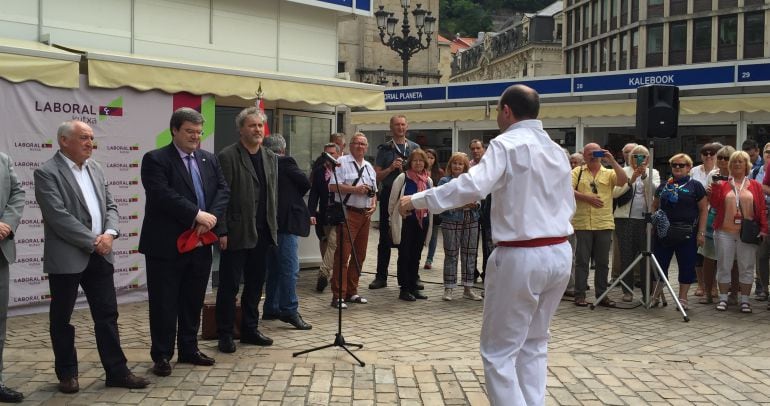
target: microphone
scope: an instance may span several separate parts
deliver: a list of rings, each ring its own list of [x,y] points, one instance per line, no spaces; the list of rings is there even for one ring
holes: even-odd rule
[[[322,159],[326,162],[330,163],[336,167],[340,167],[341,163],[328,153],[324,151],[321,155]]]

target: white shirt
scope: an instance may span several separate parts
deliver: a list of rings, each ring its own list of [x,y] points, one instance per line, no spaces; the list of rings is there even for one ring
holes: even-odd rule
[[[335,168],[337,179],[341,184],[352,185],[354,181],[358,178],[358,169],[363,165],[363,171],[361,179],[356,185],[364,184],[368,185],[376,192],[377,188],[376,176],[373,166],[367,161],[363,159],[363,164],[357,162],[351,154],[341,156],[338,160],[340,166]],[[352,193],[346,204],[346,205],[364,209],[372,207],[372,199],[366,195],[358,193]],[[330,186],[337,183],[333,174],[329,182]],[[335,201],[340,201],[335,189],[329,189],[334,191],[334,195]],[[342,193],[342,200],[346,198],[347,194]]]
[[[512,125],[502,134],[493,139],[480,162],[465,173],[447,184],[412,195],[413,205],[417,208],[427,208],[434,214],[482,199],[488,194],[492,193],[491,221],[493,241],[521,241],[539,238],[568,236],[573,233],[571,222],[576,206],[572,187],[569,161],[560,146],[553,142],[542,127],[542,122],[538,120],[524,120]]]
[[[88,210],[91,217],[91,230],[94,234],[99,235],[103,232],[102,227],[103,223],[102,218],[102,214],[98,198],[89,172],[87,168],[89,160],[84,161],[81,167],[80,167],[62,153],[61,154],[71,171],[85,199]]]
[[[701,164],[691,169],[690,175],[692,179],[699,181],[705,188],[708,182],[708,178],[709,172],[705,172],[705,167]],[[713,168],[716,169],[716,166]]]

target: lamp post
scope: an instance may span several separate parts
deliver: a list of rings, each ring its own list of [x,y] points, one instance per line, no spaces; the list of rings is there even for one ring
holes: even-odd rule
[[[377,75],[377,84],[382,86],[386,85],[389,81],[387,79],[384,68],[383,68],[381,64],[377,70],[376,69]]]
[[[408,64],[411,56],[424,49],[428,48],[431,41],[431,35],[433,35],[436,18],[432,16],[432,12],[423,9],[421,3],[417,3],[415,9],[411,12],[415,19],[415,27],[417,30],[417,36],[410,36],[411,32],[408,17],[409,6],[410,0],[400,0],[401,6],[403,10],[403,17],[401,29],[402,36],[396,36],[395,30],[398,22],[398,18],[393,17],[393,13],[384,10],[384,6],[380,5],[379,10],[374,13],[377,21],[377,25],[380,33],[381,42],[395,52],[401,57],[403,64],[402,80],[404,86],[408,85]],[[425,45],[422,40],[423,34],[425,35]],[[386,31],[389,39],[385,40]]]

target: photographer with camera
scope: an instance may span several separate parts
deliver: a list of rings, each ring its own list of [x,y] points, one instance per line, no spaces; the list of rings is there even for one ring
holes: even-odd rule
[[[349,142],[350,154],[342,156],[338,161],[339,166],[334,169],[336,176],[331,176],[328,187],[330,192],[334,193],[334,200],[346,206],[348,229],[344,223],[337,225],[336,233],[337,239],[337,251],[334,256],[334,271],[331,276],[331,283],[333,296],[332,307],[348,308],[346,302],[367,303],[367,300],[358,294],[358,286],[361,269],[349,269],[349,264],[356,267],[356,260],[348,262],[352,251],[355,250],[355,258],[359,261],[357,265],[362,266],[366,256],[371,216],[376,208],[376,177],[374,169],[364,158],[368,146],[368,142],[364,134],[359,132],[355,134]],[[338,297],[341,283],[342,297]],[[340,193],[343,201],[339,201]]]
[[[612,194],[615,186],[624,186],[628,181],[628,177],[611,153],[594,143],[588,143],[582,151],[586,164],[572,170],[572,184],[577,205],[575,214],[572,220],[577,242],[576,257],[576,282],[574,302],[576,306],[587,307],[586,295],[590,258],[594,259],[596,265],[594,281],[595,297],[601,296],[607,288],[609,257],[611,250],[611,236],[615,226],[612,209]],[[606,297],[597,306],[614,307],[615,303]],[[602,160],[607,161],[613,168],[607,169],[602,166]]]
[[[613,198],[619,203],[614,212],[615,222],[616,242],[620,252],[620,267],[621,271],[626,269],[646,246],[646,227],[645,214],[649,213],[650,209],[647,205],[648,198],[651,198],[660,183],[660,176],[658,171],[654,168],[651,185],[645,181],[648,175],[649,151],[645,146],[637,145],[630,151],[626,157],[628,165],[623,168],[628,178],[627,184],[614,187]],[[634,272],[628,272],[624,280],[622,301],[629,302],[633,301]],[[645,290],[645,284],[641,283],[642,289]],[[640,269],[646,269],[642,263]],[[640,279],[644,280],[645,276],[642,274]]]
[[[421,148],[418,144],[406,139],[408,126],[406,117],[402,115],[394,115],[390,120],[391,140],[383,144],[379,145],[374,167],[377,179],[381,186],[379,200],[385,204],[389,201],[390,194],[393,182],[404,170],[403,165],[412,151]],[[387,286],[388,269],[391,254],[392,242],[389,223],[389,215],[387,206],[382,206],[379,215],[379,238],[376,277],[374,281],[370,283],[369,289],[379,289]]]

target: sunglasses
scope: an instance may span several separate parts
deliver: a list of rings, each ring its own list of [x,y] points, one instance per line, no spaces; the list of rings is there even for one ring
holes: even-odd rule
[[[592,193],[597,194],[598,194],[597,186],[596,186],[595,182],[591,182],[590,185]]]
[[[701,155],[706,156],[712,156],[716,155],[716,153],[712,151],[703,151],[702,150]]]
[[[729,157],[727,156],[717,156],[717,160],[724,161],[728,161],[729,159]]]
[[[764,154],[770,154],[770,150],[766,150],[765,149]]]
[[[685,163],[671,163],[671,167],[674,168],[683,168],[687,167],[687,164]]]

